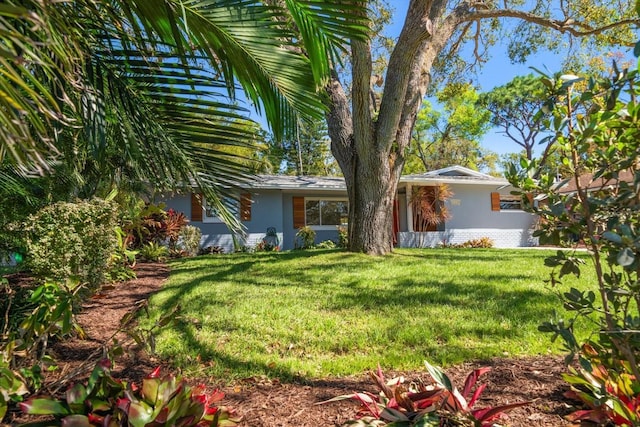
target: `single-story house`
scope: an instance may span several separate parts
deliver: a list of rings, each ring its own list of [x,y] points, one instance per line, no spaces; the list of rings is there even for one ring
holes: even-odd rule
[[[521,199],[510,194],[511,188],[506,180],[458,166],[454,166],[426,173],[403,176],[399,182],[394,214],[394,229],[396,245],[400,247],[432,247],[442,243],[454,244],[485,237],[492,239],[496,247],[519,247],[536,245],[531,235],[536,217],[522,210]],[[247,185],[238,196],[238,215],[247,232],[243,237],[236,236],[237,244],[252,247],[264,239],[268,231],[275,231],[282,250],[293,249],[297,230],[306,225],[316,230],[316,243],[326,240],[338,241],[337,227],[346,226],[348,215],[348,202],[345,181],[339,177],[324,177],[261,175]],[[218,216],[195,193],[166,197],[163,201],[167,207],[185,213],[193,225],[198,226],[202,232],[201,247],[218,246],[230,253],[234,248],[234,236]],[[448,216],[442,223],[425,222],[417,210],[415,194],[420,194],[437,210],[446,209]],[[443,200],[435,196],[444,183],[450,196]]]

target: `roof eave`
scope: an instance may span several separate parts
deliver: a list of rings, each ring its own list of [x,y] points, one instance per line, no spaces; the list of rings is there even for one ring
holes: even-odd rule
[[[486,185],[495,185],[502,186],[509,185],[509,182],[505,180],[463,180],[447,178],[424,178],[420,177],[410,178],[405,177],[400,179],[400,183],[413,184],[453,184]]]

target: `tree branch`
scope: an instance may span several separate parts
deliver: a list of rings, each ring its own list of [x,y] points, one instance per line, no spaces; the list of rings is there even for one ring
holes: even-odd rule
[[[348,183],[352,182],[354,169],[353,165],[355,156],[353,144],[353,121],[347,96],[335,72],[333,72],[331,80],[326,89],[329,100],[329,108],[326,114],[326,118],[328,127],[328,133],[331,140],[331,151],[343,172],[345,179]]]
[[[352,84],[353,128],[355,134],[361,136],[355,140],[356,145],[356,149],[360,154],[364,153],[370,143],[373,139],[373,121],[371,115],[371,109],[370,86],[372,71],[372,63],[370,42],[366,41],[353,40],[351,43],[352,69]]]
[[[388,150],[396,140],[396,133],[398,129],[407,94],[411,95],[412,90],[408,90],[410,82],[416,79],[416,73],[421,73],[422,63],[422,57],[426,48],[425,41],[431,37],[433,29],[432,23],[429,17],[429,2],[422,0],[411,0],[404,25],[389,61],[388,72],[385,80],[385,84],[379,112],[377,135],[377,149]]]
[[[427,21],[432,23],[428,38],[424,38],[412,65],[401,115],[395,138],[399,150],[408,146],[418,110],[422,103],[427,88],[431,81],[431,76],[429,71],[437,57],[450,39],[460,21],[456,10],[444,19],[440,19],[446,11],[446,0],[435,0],[428,10],[428,17],[422,17],[423,21]]]
[[[461,13],[461,22],[492,18],[515,18],[563,33],[567,33],[576,37],[580,37],[598,35],[615,28],[630,25],[640,26],[640,19],[636,18],[632,19],[625,19],[618,21],[599,27],[594,28],[585,23],[571,19],[560,20],[547,18],[523,11],[511,9],[482,9],[476,7],[483,2],[475,2],[466,5],[465,9],[468,13]],[[626,46],[632,46],[635,44],[623,44]]]

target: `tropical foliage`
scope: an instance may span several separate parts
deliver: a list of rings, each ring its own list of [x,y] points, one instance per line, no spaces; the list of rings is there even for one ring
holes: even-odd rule
[[[68,425],[99,426],[108,425],[131,426],[162,425],[228,427],[235,426],[240,419],[231,408],[216,406],[225,394],[217,390],[207,394],[204,384],[192,387],[172,375],[161,376],[159,367],[145,377],[140,385],[128,384],[113,377],[111,373],[111,361],[105,360],[96,365],[86,384],[75,384],[66,391],[62,400],[46,397],[34,397],[20,404],[22,411],[32,415],[54,415],[57,421],[47,425]]]
[[[583,90],[575,91],[573,86],[584,80],[576,76],[547,77],[544,81],[550,92],[553,109],[551,119],[545,122],[557,139],[557,147],[563,159],[563,173],[571,177],[557,184],[552,174],[542,174],[537,181],[532,178],[537,166],[536,160],[521,160],[520,169],[513,164],[508,175],[511,182],[520,188],[523,195],[527,192],[539,193],[544,202],[531,207],[542,219],[538,235],[542,243],[571,245],[584,244],[590,251],[597,280],[592,283],[592,289],[558,292],[564,307],[572,314],[567,318],[557,317],[542,324],[540,330],[562,337],[568,351],[567,362],[579,354],[582,366],[565,377],[574,389],[573,395],[588,404],[589,409],[575,414],[573,418],[613,422],[617,425],[638,425],[638,406],[640,342],[640,291],[638,287],[640,258],[640,198],[640,105],[638,101],[640,77],[637,70],[617,70],[609,79],[588,79]],[[580,277],[584,269],[583,262],[569,251],[558,251],[557,255],[547,258],[545,264],[553,268],[549,282],[554,288],[569,276]],[[578,332],[578,318],[593,326],[588,332],[594,337],[583,344],[573,334]]]
[[[30,257],[37,252],[49,275],[61,279],[33,289],[27,305],[12,304],[14,295],[6,280],[2,280],[3,291],[9,296],[0,348],[0,415],[4,415],[9,402],[19,401],[39,388],[38,373],[46,356],[46,340],[74,331],[73,310],[86,283],[65,278],[70,275],[96,281],[104,271],[97,271],[84,278],[79,260],[68,258],[70,244],[80,260],[96,255],[118,266],[115,277],[129,277],[128,268],[135,255],[128,245],[125,219],[140,219],[126,211],[143,195],[152,196],[155,190],[179,190],[183,187],[198,187],[233,229],[240,226],[220,201],[252,171],[252,150],[260,139],[255,122],[249,120],[249,105],[264,114],[276,138],[293,138],[301,122],[321,118],[325,110],[316,90],[328,82],[330,58],[336,58],[345,39],[364,39],[368,22],[356,1],[330,1],[288,0],[279,5],[259,0],[205,0],[189,2],[178,0],[72,0],[66,1],[6,0],[0,6],[0,256],[25,250]],[[91,223],[87,214],[59,216],[72,219],[56,234],[46,206],[106,196],[118,189],[120,226]],[[158,228],[145,228],[176,246],[189,239],[191,252],[196,235],[179,235],[185,219],[170,215]],[[38,238],[29,243],[20,226],[28,215],[41,211],[44,219],[30,229]],[[83,236],[97,238],[92,232],[111,240],[94,240],[94,252],[80,244]],[[43,259],[53,251],[62,258]]]
[[[458,390],[448,376],[439,368],[424,362],[432,381],[431,385],[421,382],[406,384],[403,377],[386,380],[379,366],[376,373],[369,372],[380,392],[377,396],[368,392],[360,392],[337,397],[321,403],[327,403],[347,399],[353,399],[361,403],[356,420],[347,422],[344,426],[382,426],[386,425],[395,427],[464,426],[493,427],[495,421],[505,416],[505,412],[511,409],[529,404],[529,402],[519,402],[501,406],[481,408],[474,408],[475,404],[480,398],[487,385],[475,386],[480,376],[490,371],[490,368],[480,368],[473,371],[467,376],[462,391]]]
[[[365,20],[358,20],[349,2],[286,1],[286,8],[267,6],[266,2],[233,0],[188,2],[174,1],[74,1],[72,6],[66,3],[10,0],[0,7],[0,48],[2,52],[0,127],[0,162],[18,164],[23,168],[8,166],[1,172],[12,179],[21,173],[51,171],[70,184],[66,193],[86,197],[125,183],[152,183],[155,188],[169,188],[190,183],[205,190],[209,202],[217,205],[225,189],[240,182],[248,169],[232,146],[248,147],[255,143],[255,126],[248,125],[248,111],[235,103],[240,89],[249,102],[264,113],[277,137],[294,135],[301,117],[321,117],[323,106],[315,92],[328,78],[328,56],[337,56],[337,48],[346,36],[362,37]],[[299,53],[303,45],[306,55]]]

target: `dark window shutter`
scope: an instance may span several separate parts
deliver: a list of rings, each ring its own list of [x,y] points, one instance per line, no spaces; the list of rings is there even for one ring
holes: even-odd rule
[[[492,192],[491,195],[491,210],[494,211],[500,211],[500,194],[497,192]]]
[[[240,199],[240,219],[243,221],[250,221],[251,217],[252,201],[250,193],[242,193]]]
[[[202,194],[191,193],[191,221],[199,222],[203,222]]]
[[[305,206],[304,197],[293,197],[293,227],[296,229],[301,228],[305,226]]]

